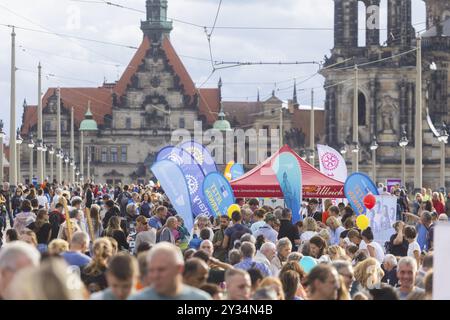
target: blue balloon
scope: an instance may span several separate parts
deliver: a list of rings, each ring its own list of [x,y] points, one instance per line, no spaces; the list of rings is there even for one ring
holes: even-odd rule
[[[238,163],[236,163],[231,167],[230,171],[231,175],[231,179],[233,180],[237,179],[243,175],[244,175],[245,172],[242,164]]]
[[[317,263],[316,259],[313,258],[309,256],[305,256],[303,257],[302,257],[299,263],[300,265],[306,273],[308,273],[319,263]]]
[[[372,180],[366,175],[362,173],[357,172],[350,175],[346,180],[344,187],[344,193],[349,203],[358,217],[360,214],[366,214],[367,209],[364,204],[364,197],[368,194],[379,195],[378,189]]]

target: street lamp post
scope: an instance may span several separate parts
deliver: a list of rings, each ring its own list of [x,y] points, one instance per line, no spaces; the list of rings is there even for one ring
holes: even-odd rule
[[[440,187],[443,187],[445,190],[445,177],[446,173],[445,170],[446,150],[446,145],[448,142],[449,135],[447,130],[447,126],[444,122],[443,124],[440,131],[440,135],[438,138],[439,143],[440,141],[441,149],[440,172]]]
[[[406,131],[403,131],[402,136],[399,142],[399,146],[401,147],[401,177],[402,185],[405,186],[406,186],[406,148],[409,142],[408,140]]]
[[[46,154],[48,150],[48,146],[44,144],[43,146],[42,153],[43,172],[44,181],[46,178]]]
[[[354,95],[353,108],[353,119],[352,123],[353,131],[353,142],[355,146],[352,151],[353,155],[352,172],[359,172],[359,146],[358,148],[359,140],[359,134],[358,130],[359,126],[358,116],[359,110],[358,102],[359,90],[359,82],[358,65],[355,65],[354,71],[355,73]]]
[[[20,158],[21,154],[21,145],[23,142],[23,140],[20,134],[19,130],[17,130],[16,145],[17,143],[17,178],[19,183],[22,182],[23,182],[21,172],[21,162]]]
[[[3,183],[4,177],[4,171],[3,156],[4,158],[3,151],[3,140],[4,136],[3,127],[3,120],[0,120],[0,183]]]
[[[53,158],[55,151],[52,145],[49,148],[49,152],[50,170],[50,182],[53,183],[54,177],[53,163]]]
[[[35,144],[33,140],[33,136],[30,132],[30,140],[28,144],[28,146],[30,150],[29,167],[29,181],[30,185],[32,183],[33,175],[33,156]]]
[[[353,171],[356,172],[359,170],[359,165],[358,167],[359,159],[359,152],[360,150],[359,145],[357,141],[355,141],[352,143],[351,150],[353,157],[353,162],[354,166],[353,167]],[[356,167],[356,171],[355,170]]]
[[[65,169],[65,181],[68,186],[69,184],[69,157],[67,154],[64,157]]]
[[[378,148],[379,147],[377,143],[376,137],[374,135],[373,139],[370,149],[372,153],[372,178],[375,183],[376,183],[376,151]]]

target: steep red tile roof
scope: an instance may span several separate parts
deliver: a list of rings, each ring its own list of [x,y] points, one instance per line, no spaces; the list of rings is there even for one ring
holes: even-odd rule
[[[198,89],[199,97],[199,113],[205,117],[208,124],[211,125],[216,121],[218,117],[218,113],[220,109],[220,93],[218,88],[206,89]]]
[[[144,37],[141,44],[119,80],[115,85],[108,84],[97,88],[61,88],[61,92],[62,106],[70,112],[70,108],[74,106],[75,124],[76,128],[82,120],[87,109],[87,105],[89,100],[91,101],[91,110],[97,123],[100,125],[104,123],[104,115],[112,113],[112,93],[116,93],[118,97],[122,96],[126,91],[128,85],[131,81],[132,76],[135,74],[151,46],[151,42],[148,37]],[[208,124],[212,124],[217,118],[220,102],[220,98],[219,89],[215,88],[209,89],[197,89],[193,81],[169,40],[164,38],[162,45],[170,64],[180,79],[180,82],[183,86],[186,94],[192,97],[197,93],[199,96],[199,114],[205,116]],[[23,135],[27,135],[30,128],[37,124],[37,106],[28,106],[24,111],[21,133]],[[56,88],[49,88],[43,98],[43,108],[47,106],[49,98],[55,93]]]
[[[104,124],[104,116],[107,114],[111,114],[112,108],[112,89],[100,87],[98,88],[60,88],[61,94],[62,108],[65,108],[69,113],[72,106],[74,109],[74,117],[75,127],[79,126],[80,122],[84,119],[84,115],[87,111],[88,101],[91,101],[91,110],[95,119],[99,125]],[[25,110],[23,119],[23,123],[21,131],[21,135],[27,135],[30,128],[37,124],[37,106],[28,106]],[[43,109],[47,107],[49,100],[56,92],[56,88],[49,88],[43,98]]]
[[[141,44],[132,59],[119,80],[115,85],[114,92],[120,97],[125,93],[127,86],[131,81],[132,76],[134,75],[145,56],[147,52],[150,48],[151,43],[148,37],[144,36],[143,40]]]

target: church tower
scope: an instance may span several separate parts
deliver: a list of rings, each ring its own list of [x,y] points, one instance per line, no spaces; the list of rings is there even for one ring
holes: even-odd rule
[[[412,0],[388,0],[388,18],[387,42],[380,44],[380,28],[371,28],[371,22],[378,17],[380,0],[334,0],[335,18],[334,46],[329,57],[325,57],[325,64],[320,73],[325,77],[326,100],[325,105],[326,140],[329,145],[339,149],[353,144],[353,112],[355,80],[355,65],[358,65],[358,126],[360,154],[360,170],[371,175],[372,157],[370,147],[374,136],[379,146],[376,152],[377,182],[384,182],[390,178],[400,178],[401,167],[399,142],[405,131],[409,143],[406,149],[406,181],[402,183],[413,191],[414,170],[415,128],[416,72],[416,55],[414,49],[417,43],[412,22]],[[450,0],[425,0],[427,12],[427,31],[422,34],[422,76],[423,82],[421,87],[423,99],[423,143],[424,185],[434,188],[439,187],[439,143],[431,131],[425,117],[425,112],[427,108],[435,126],[439,128],[443,122],[450,122],[450,83],[448,75],[450,64]],[[364,46],[358,46],[358,2],[364,3],[366,10],[366,42]]]
[[[159,42],[165,37],[169,38],[171,30],[173,29],[172,22],[167,20],[168,0],[146,0],[146,21],[141,21],[141,29],[145,35],[155,42]]]

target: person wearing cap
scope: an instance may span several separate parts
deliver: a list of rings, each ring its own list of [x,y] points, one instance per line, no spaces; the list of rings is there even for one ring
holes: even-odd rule
[[[265,224],[253,233],[256,239],[259,235],[263,235],[266,240],[271,242],[276,243],[278,238],[278,233],[274,228],[277,223],[279,224],[279,222],[277,218],[272,214],[267,214],[265,220]]]

